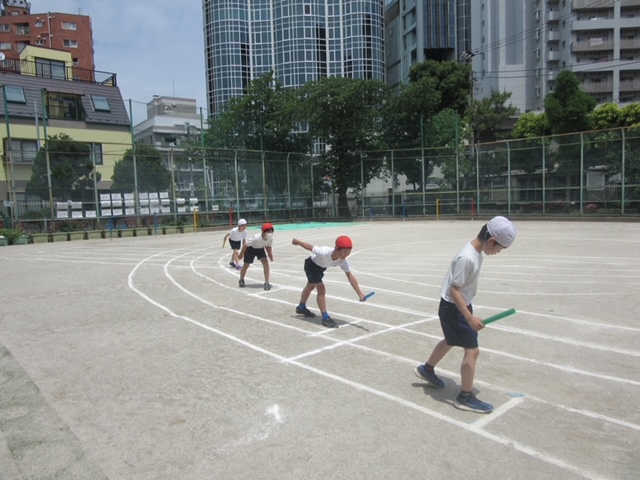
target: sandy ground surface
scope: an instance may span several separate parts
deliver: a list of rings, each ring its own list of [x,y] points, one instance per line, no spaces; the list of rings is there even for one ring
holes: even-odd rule
[[[228,266],[231,250],[220,248],[225,231],[0,247],[0,479],[426,479],[636,479],[640,468],[640,302],[640,223],[517,222],[519,237],[510,249],[485,260],[474,308],[482,318],[513,307],[518,313],[489,326],[480,333],[481,352],[475,382],[477,396],[497,407],[490,416],[461,411],[451,405],[459,389],[460,349],[453,349],[436,369],[447,385],[442,391],[429,388],[412,374],[442,336],[437,315],[440,285],[453,254],[480,231],[482,221],[358,222],[339,227],[316,225],[276,226],[270,291],[262,290],[263,272],[259,265],[249,268],[246,289],[238,288],[238,272]],[[356,245],[349,260],[364,292],[377,292],[367,303],[360,303],[340,269],[330,269],[325,276],[330,314],[341,328],[325,329],[317,319],[305,319],[293,313],[305,280],[302,266],[308,252],[290,244],[293,236],[317,245],[330,245],[339,234],[351,235]],[[308,307],[318,312],[313,295]]]

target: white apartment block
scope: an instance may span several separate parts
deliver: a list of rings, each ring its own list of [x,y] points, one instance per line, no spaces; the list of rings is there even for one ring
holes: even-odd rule
[[[494,90],[512,92],[511,103],[523,113],[529,111],[543,111],[545,95],[553,90],[558,73],[564,70],[572,70],[581,81],[583,90],[596,98],[599,103],[613,102],[624,104],[640,101],[640,0],[525,0],[521,2],[510,0],[478,0],[471,3],[471,43],[474,56],[472,60],[475,81],[474,94],[476,98],[485,98]]]

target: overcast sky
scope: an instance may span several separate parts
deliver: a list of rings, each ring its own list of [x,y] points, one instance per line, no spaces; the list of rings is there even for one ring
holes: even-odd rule
[[[146,104],[154,95],[183,97],[196,99],[198,108],[207,109],[204,58],[202,0],[31,0],[31,14],[59,12],[86,15],[91,17],[93,32],[95,70],[116,73],[119,88],[126,103],[129,99]],[[143,119],[136,119],[138,107],[134,107],[134,124]]]

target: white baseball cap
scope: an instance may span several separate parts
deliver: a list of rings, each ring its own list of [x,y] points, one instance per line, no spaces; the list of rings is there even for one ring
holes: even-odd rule
[[[487,227],[490,236],[494,237],[497,242],[505,248],[511,246],[515,239],[517,234],[517,232],[511,221],[502,216],[496,216],[488,222]]]
[[[248,222],[244,219],[239,219],[238,224],[238,226],[246,225],[247,223]]]

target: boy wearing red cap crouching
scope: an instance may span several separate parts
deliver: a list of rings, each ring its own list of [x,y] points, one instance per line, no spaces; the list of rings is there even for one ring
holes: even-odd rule
[[[269,265],[267,257],[273,262],[272,244],[274,228],[271,223],[266,223],[262,225],[261,233],[255,235],[246,240],[239,255],[243,260],[243,265],[240,272],[239,287],[243,288],[246,286],[244,278],[249,267],[253,262],[256,257],[261,261],[263,267],[265,283],[264,284],[264,290],[270,290],[271,286],[269,282]]]
[[[324,247],[314,246],[306,242],[294,238],[291,243],[311,251],[311,255],[305,261],[304,268],[308,281],[301,294],[300,302],[296,309],[296,313],[309,317],[315,317],[314,313],[307,309],[306,303],[312,291],[317,289],[317,303],[322,315],[322,325],[329,328],[336,328],[337,324],[333,321],[328,313],[326,305],[326,289],[322,279],[325,271],[328,267],[339,266],[345,272],[350,284],[359,296],[360,301],[364,301],[364,296],[355,277],[351,271],[347,257],[351,254],[352,240],[346,236],[340,236],[336,239],[335,247]]]

